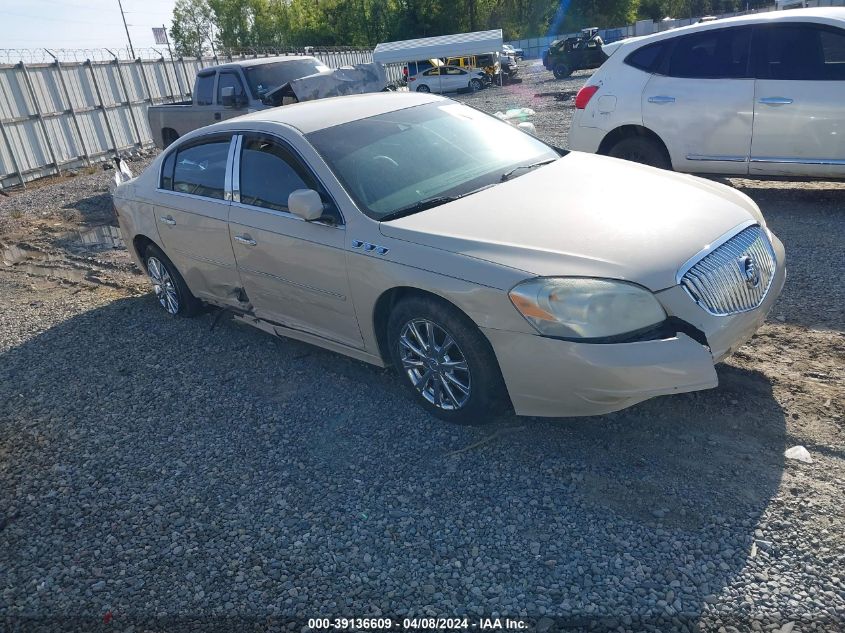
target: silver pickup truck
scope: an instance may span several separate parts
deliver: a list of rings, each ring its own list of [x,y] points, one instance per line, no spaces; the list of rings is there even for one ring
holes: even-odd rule
[[[197,73],[193,94],[193,100],[180,103],[152,106],[148,107],[148,118],[155,145],[160,148],[166,147],[181,136],[195,129],[223,120],[239,116],[254,111],[282,105],[282,101],[275,93],[292,81],[316,74],[330,72],[329,68],[316,58],[305,56],[280,56],[276,57],[240,61],[206,68]]]

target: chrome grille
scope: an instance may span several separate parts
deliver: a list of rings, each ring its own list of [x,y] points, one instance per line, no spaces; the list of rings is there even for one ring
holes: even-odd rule
[[[739,232],[681,272],[680,283],[696,302],[711,314],[722,316],[748,311],[758,307],[766,296],[775,274],[776,264],[774,253],[765,231],[759,225],[752,225]]]

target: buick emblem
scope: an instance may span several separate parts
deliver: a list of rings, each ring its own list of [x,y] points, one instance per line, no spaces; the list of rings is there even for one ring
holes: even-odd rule
[[[756,288],[760,282],[760,274],[757,266],[753,258],[749,255],[745,255],[738,258],[738,264],[740,272],[744,279],[747,287],[751,289]]]

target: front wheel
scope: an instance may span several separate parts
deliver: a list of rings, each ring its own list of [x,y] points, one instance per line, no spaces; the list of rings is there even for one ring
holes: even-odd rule
[[[430,87],[424,84],[420,84],[417,88],[416,91],[418,92],[425,93],[429,93],[431,92]]]
[[[507,392],[494,354],[488,342],[474,324],[464,315],[444,302],[424,297],[413,297],[400,302],[389,316],[388,337],[392,362],[400,373],[403,383],[420,405],[431,413],[447,421],[464,424],[489,422],[497,411],[501,411],[508,403]]]
[[[144,255],[144,263],[156,296],[162,308],[173,316],[189,317],[193,316],[200,310],[201,302],[193,296],[179,272],[162,251],[155,244],[150,244],[147,248]]]
[[[476,78],[470,79],[469,86],[473,91],[478,91],[482,89],[483,87],[483,83],[480,79]]]
[[[571,68],[565,63],[560,63],[554,66],[553,73],[556,79],[562,79],[566,78],[570,76],[572,72]]]
[[[663,169],[671,169],[671,164],[664,149],[655,141],[649,138],[640,136],[631,136],[623,139],[614,145],[608,153],[609,156],[643,164]]]

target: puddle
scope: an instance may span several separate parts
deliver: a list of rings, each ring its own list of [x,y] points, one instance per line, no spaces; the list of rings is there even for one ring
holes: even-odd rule
[[[28,248],[22,245],[17,244],[3,247],[2,256],[3,264],[7,266],[12,266],[27,260],[42,260],[46,258],[45,254],[40,251]]]
[[[77,232],[74,236],[73,234],[68,238],[72,244],[83,247],[87,250],[96,250],[125,249],[125,243],[121,235],[119,227],[108,225],[102,225],[85,231]]]

